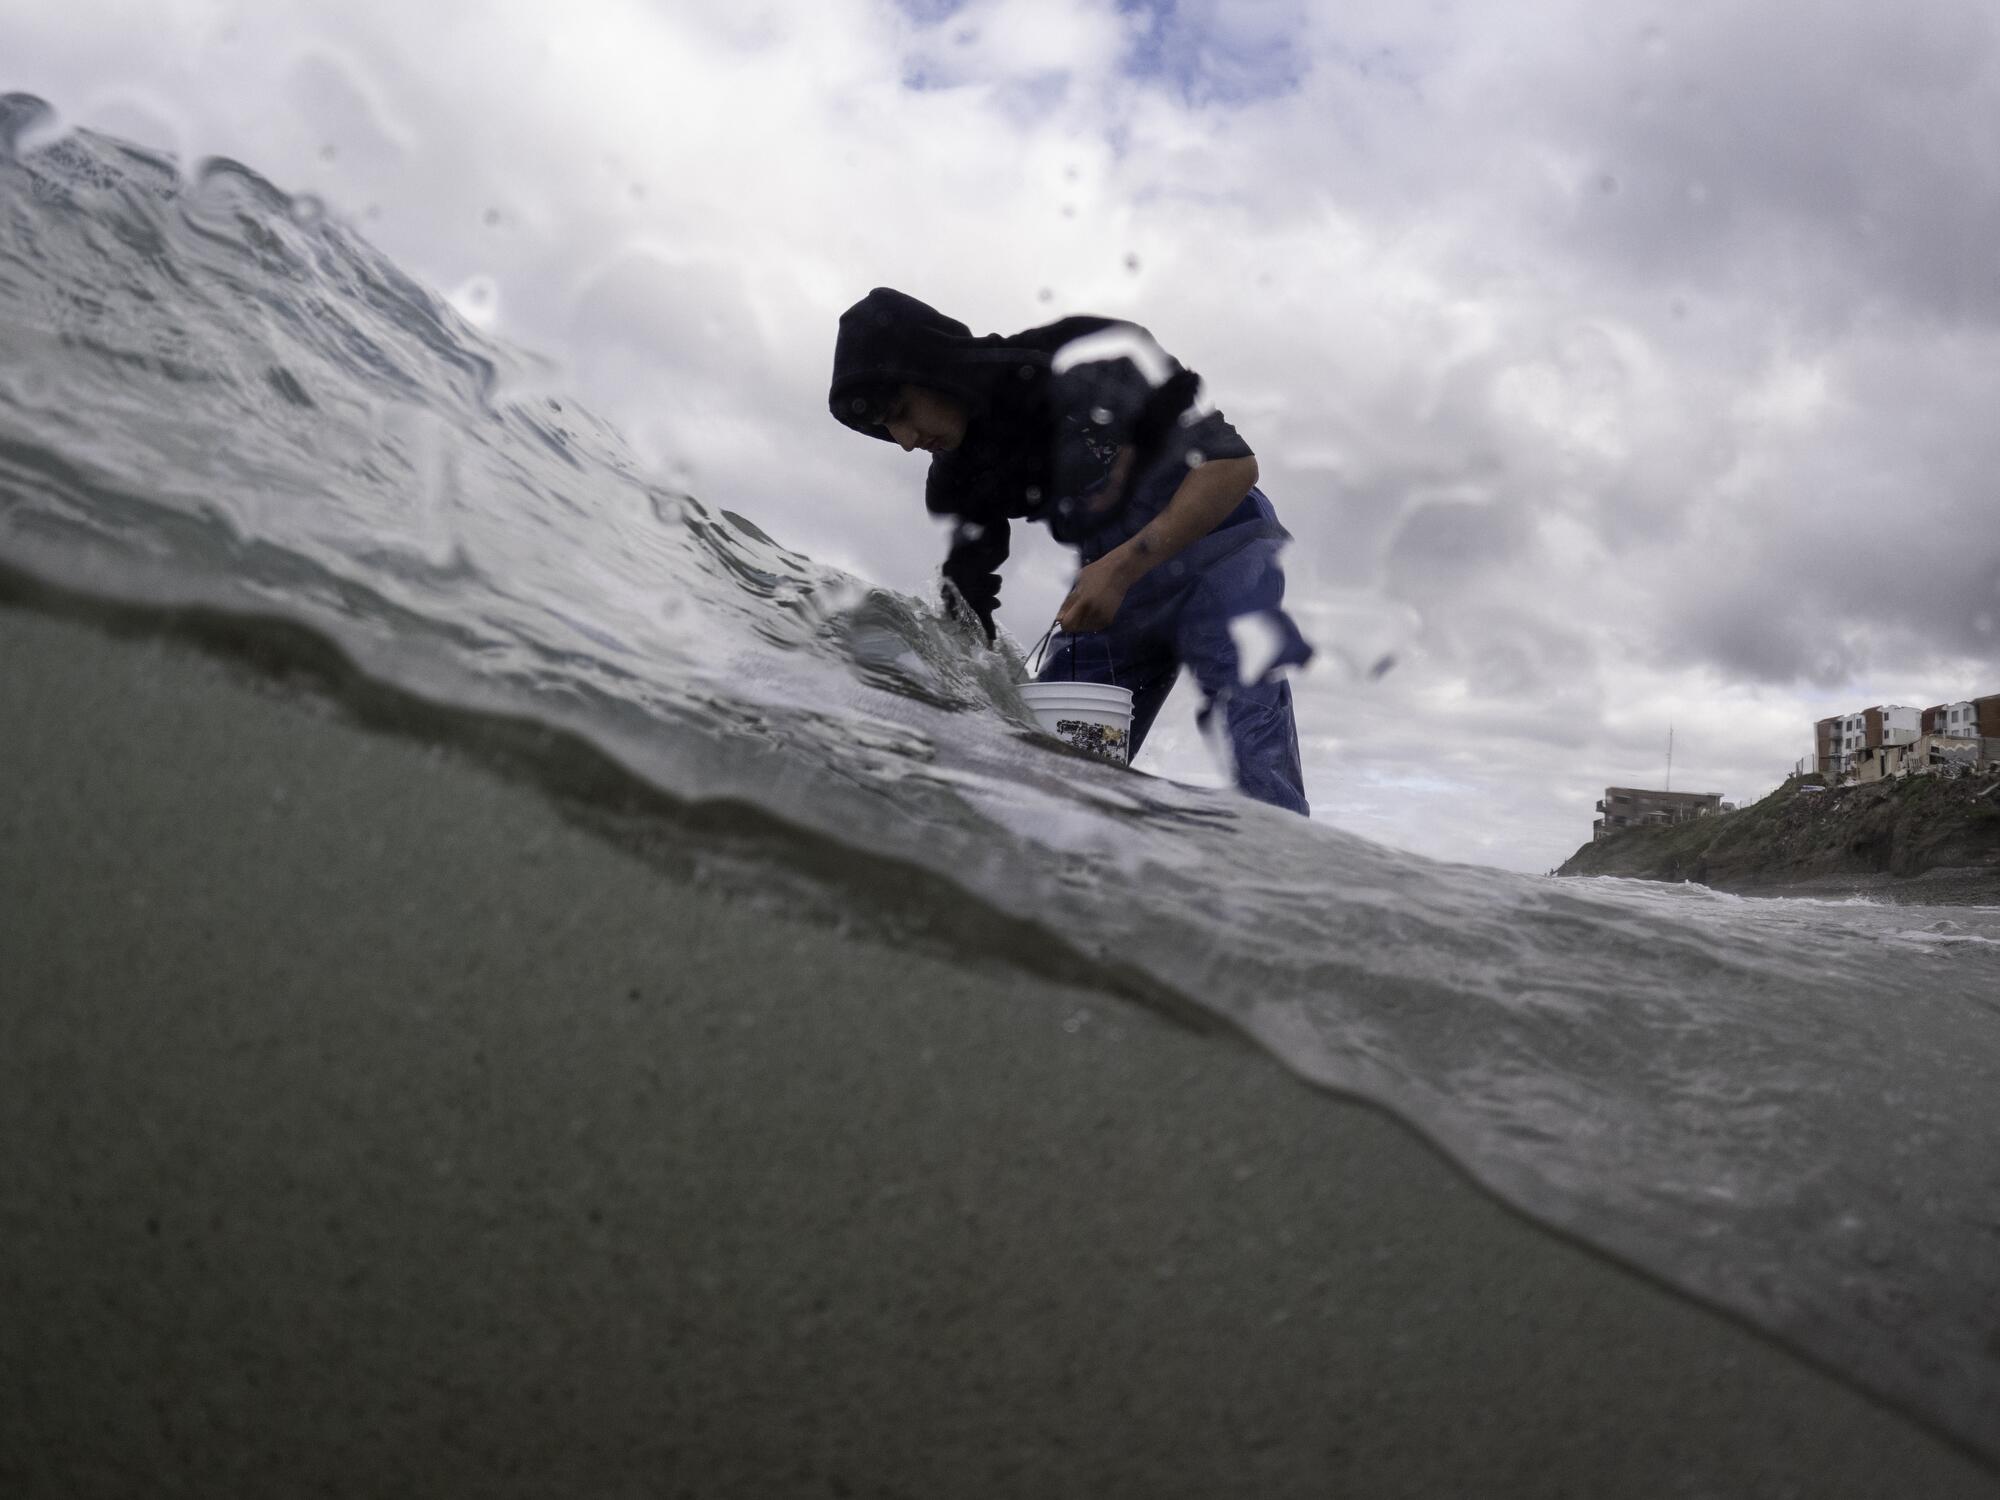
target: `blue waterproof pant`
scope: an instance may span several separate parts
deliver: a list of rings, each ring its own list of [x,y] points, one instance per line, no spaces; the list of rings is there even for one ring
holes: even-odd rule
[[[1104,632],[1062,637],[1039,674],[1040,680],[1078,680],[1127,686],[1135,695],[1130,751],[1135,756],[1183,667],[1191,670],[1204,697],[1198,720],[1206,733],[1219,713],[1232,756],[1235,783],[1246,795],[1304,815],[1308,813],[1289,682],[1273,674],[1278,667],[1304,664],[1312,652],[1282,608],[1284,580],[1277,560],[1282,540],[1262,535],[1243,541],[1216,532],[1144,577],[1127,595],[1113,623]],[[1248,621],[1238,628],[1255,650],[1261,675],[1244,682],[1234,621]]]

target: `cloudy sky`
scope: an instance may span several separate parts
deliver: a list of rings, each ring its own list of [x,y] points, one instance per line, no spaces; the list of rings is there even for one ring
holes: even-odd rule
[[[1386,842],[1448,858],[1546,870],[1582,841],[1606,784],[1661,785],[1672,727],[1674,787],[1755,799],[1808,752],[1813,718],[1879,702],[1922,705],[2000,689],[2000,423],[1992,415],[2000,349],[2000,26],[1986,0],[1520,0],[582,0],[0,1],[0,87],[40,94],[62,115],[181,153],[239,157],[290,190],[309,192],[502,336],[539,350],[664,473],[798,548],[900,590],[930,593],[944,543],[921,509],[922,459],[845,433],[823,407],[836,314],[875,284],[900,286],[987,332],[1085,310],[1139,320],[1194,369],[1259,454],[1264,486],[1298,540],[1287,556],[1293,609],[1322,657],[1295,685],[1315,816]],[[1001,624],[1032,641],[1066,589],[1066,554],[1038,534],[1016,544]],[[1184,684],[1145,758],[1162,773],[1211,779]]]

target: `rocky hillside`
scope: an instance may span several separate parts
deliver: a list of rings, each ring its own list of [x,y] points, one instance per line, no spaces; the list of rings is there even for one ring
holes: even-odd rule
[[[1775,891],[1785,888],[1886,888],[1924,878],[1925,899],[2000,899],[2000,776],[1950,778],[1932,775],[1809,791],[1814,782],[1793,777],[1761,801],[1732,813],[1717,814],[1674,827],[1624,830],[1603,841],[1586,843],[1556,872],[1562,875],[1608,875],[1668,881],[1693,881],[1732,892]]]

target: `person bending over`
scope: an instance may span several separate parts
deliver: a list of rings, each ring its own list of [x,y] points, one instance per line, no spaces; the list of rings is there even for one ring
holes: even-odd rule
[[[931,454],[925,501],[930,512],[955,522],[944,571],[946,609],[977,620],[991,643],[1012,520],[1039,521],[1079,554],[1080,569],[1057,617],[1062,634],[1039,676],[1120,685],[1134,693],[1131,749],[1135,757],[1183,666],[1200,685],[1202,729],[1221,728],[1236,785],[1251,797],[1307,815],[1290,686],[1279,670],[1309,661],[1312,651],[1284,610],[1279,551],[1290,538],[1258,484],[1256,456],[1231,425],[1202,399],[1200,378],[1174,360],[1138,324],[1077,315],[1012,335],[972,336],[968,327],[903,292],[878,287],[840,316],[829,401],[833,416],[854,431]]]

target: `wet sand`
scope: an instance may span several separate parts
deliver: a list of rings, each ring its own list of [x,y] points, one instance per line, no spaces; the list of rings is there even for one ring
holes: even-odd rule
[[[560,815],[544,796],[448,751],[353,726],[338,709],[194,652],[0,608],[0,1351],[0,1494],[56,1495],[957,1496],[1996,1496],[2000,1479],[1926,1431],[1735,1325],[1528,1223],[1489,1200],[1392,1119],[1310,1090],[1228,1036],[1196,1034],[1116,998],[849,935],[647,865]]]

